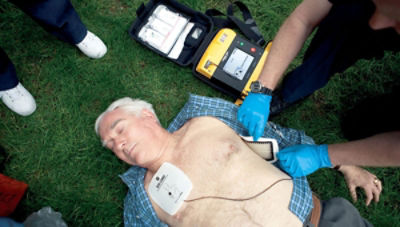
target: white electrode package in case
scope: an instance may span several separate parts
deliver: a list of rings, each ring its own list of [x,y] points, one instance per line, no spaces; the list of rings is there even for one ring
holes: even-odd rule
[[[159,5],[154,11],[152,15],[148,19],[147,23],[143,26],[138,35],[142,40],[155,48],[165,54],[169,53],[184,30],[189,21],[188,19],[182,16],[178,13],[173,12],[164,5]]]
[[[158,32],[164,36],[168,35],[168,33],[172,30],[172,26],[161,20],[156,17],[150,17],[147,26]]]
[[[154,16],[163,20],[164,20],[172,26],[173,26],[178,19],[179,18],[179,14],[175,13],[171,11],[164,5],[160,5],[154,10],[153,15]]]
[[[187,198],[191,191],[193,186],[191,181],[188,177],[182,170],[175,166],[170,163],[165,162],[162,165],[152,178],[149,187],[148,191],[151,198],[160,208],[170,215],[174,215],[179,209],[183,204],[184,200]]]
[[[176,42],[176,43],[170,52],[168,56],[169,58],[173,59],[177,59],[182,51],[182,50],[184,47],[184,43],[187,36],[190,31],[194,25],[194,24],[189,22],[188,24]]]

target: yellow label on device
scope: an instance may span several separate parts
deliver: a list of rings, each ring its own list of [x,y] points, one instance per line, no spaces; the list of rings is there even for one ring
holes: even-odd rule
[[[221,29],[216,35],[204,53],[197,66],[196,71],[210,79],[213,75],[218,66],[223,59],[224,56],[231,44],[236,36],[236,34],[233,30],[229,29]]]

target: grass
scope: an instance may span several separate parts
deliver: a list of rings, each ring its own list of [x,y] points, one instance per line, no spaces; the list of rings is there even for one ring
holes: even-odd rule
[[[127,189],[118,176],[128,168],[109,151],[103,148],[93,130],[95,118],[115,99],[128,96],[144,99],[154,104],[163,126],[167,126],[186,101],[189,93],[231,99],[193,77],[190,67],[181,67],[159,56],[132,40],[127,32],[135,17],[135,12],[142,1],[134,0],[105,1],[73,0],[73,5],[88,28],[104,40],[109,52],[100,60],[90,60],[75,48],[54,38],[9,2],[0,0],[0,44],[15,65],[20,80],[36,99],[38,108],[31,117],[19,117],[0,103],[0,143],[7,152],[4,174],[29,184],[29,189],[12,217],[22,222],[31,213],[49,205],[61,214],[69,226],[122,226],[123,200]],[[389,91],[399,84],[400,54],[387,53],[382,60],[361,61],[341,74],[336,75],[327,86],[294,107],[290,108],[274,120],[284,126],[303,130],[318,143],[330,143],[346,141],[340,128],[341,116],[362,99]],[[380,202],[367,207],[363,204],[364,194],[360,190],[359,201],[355,203],[361,214],[376,226],[400,226],[400,187],[400,172],[395,168],[368,168],[383,181],[384,187]],[[249,7],[265,38],[271,40],[283,21],[300,1],[268,0],[243,0]],[[321,170],[308,177],[313,190],[324,199],[341,196],[351,200],[342,176],[331,170]],[[216,8],[223,12],[229,1],[195,0],[181,0],[184,4],[203,12],[208,8]],[[291,69],[300,64],[303,51],[293,62]]]

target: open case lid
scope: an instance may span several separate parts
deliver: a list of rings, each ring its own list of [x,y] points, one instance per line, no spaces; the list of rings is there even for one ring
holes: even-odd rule
[[[212,19],[203,13],[196,11],[174,0],[150,0],[147,4],[143,4],[136,10],[137,17],[130,28],[129,31],[130,36],[138,42],[164,57],[182,66],[187,66],[191,64],[198,55],[196,52],[200,51],[199,48],[202,44],[203,41],[211,40],[212,37],[213,23]],[[164,5],[169,10],[180,15],[184,18],[188,20],[188,23],[193,23],[184,41],[183,47],[178,58],[172,58],[168,55],[173,51],[161,51],[143,40],[138,36],[143,27],[148,23],[154,12],[159,5]]]

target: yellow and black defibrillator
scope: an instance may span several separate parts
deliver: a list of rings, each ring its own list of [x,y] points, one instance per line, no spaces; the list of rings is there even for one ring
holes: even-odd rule
[[[235,94],[240,98],[242,98],[246,96],[250,90],[250,83],[257,80],[261,71],[271,44],[267,45],[266,49],[260,47],[237,35],[235,31],[225,28],[218,31],[217,33],[202,56],[196,67],[196,71],[210,80],[228,87]]]
[[[271,42],[266,44],[247,7],[242,2],[235,2],[228,6],[226,18],[221,18],[222,13],[214,9],[209,10],[204,14],[194,10],[174,0],[150,0],[146,5],[142,4],[137,11],[137,17],[129,31],[130,35],[137,41],[164,57],[182,66],[192,65],[194,75],[198,78],[215,88],[237,99],[237,105],[249,93],[251,82],[257,80],[271,46]],[[234,5],[240,9],[245,22],[234,16],[233,9]],[[239,35],[234,29],[241,31],[244,36]]]

